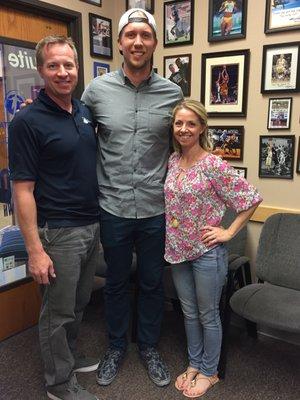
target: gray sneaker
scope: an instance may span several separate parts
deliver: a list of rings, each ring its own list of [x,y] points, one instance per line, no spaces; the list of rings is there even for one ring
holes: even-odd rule
[[[98,359],[91,357],[86,357],[85,355],[81,354],[76,354],[74,357],[75,361],[74,370],[74,372],[91,372],[96,370],[99,364],[99,359]]]
[[[83,388],[78,384],[77,379],[75,375],[73,375],[68,382],[59,385],[51,386],[47,386],[47,395],[49,399],[56,400],[99,400],[98,398]]]
[[[98,384],[104,386],[108,385],[113,381],[116,376],[120,366],[125,354],[124,350],[109,348],[105,354],[103,359],[100,361],[97,372],[96,379]]]
[[[169,371],[166,365],[160,356],[157,350],[153,347],[149,347],[139,351],[140,356],[144,364],[148,371],[148,374],[150,378],[157,386],[161,387],[165,386],[169,384],[171,379]]]

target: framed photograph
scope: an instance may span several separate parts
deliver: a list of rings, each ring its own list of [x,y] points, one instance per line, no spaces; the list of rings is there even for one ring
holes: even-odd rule
[[[175,83],[181,87],[184,96],[186,97],[190,96],[191,90],[191,62],[192,54],[183,54],[185,55],[167,56],[164,57],[164,77]]]
[[[91,56],[111,59],[113,58],[112,45],[112,23],[111,19],[90,13],[89,14],[89,22],[90,44],[90,52]]]
[[[154,0],[126,0],[126,10],[133,8],[140,8],[144,9],[149,12],[153,14],[154,12]]]
[[[231,160],[242,160],[243,158],[244,131],[244,126],[208,126],[208,134],[210,139],[213,144],[213,149],[212,153],[216,155],[220,156],[224,159]]]
[[[260,136],[259,155],[259,178],[269,178],[292,179],[293,177],[294,151],[295,136],[291,135],[283,136],[270,136],[264,135]]]
[[[173,1],[169,1],[164,3],[164,47],[173,46],[179,46],[193,43],[193,30],[194,8],[194,0],[177,0]]]
[[[265,33],[272,33],[291,30],[300,29],[300,0],[266,0],[265,25]]]
[[[239,117],[246,116],[247,104],[248,77],[249,61],[249,50],[238,50],[236,51],[209,53],[204,53],[202,56],[201,94],[201,101],[205,106],[209,116],[214,117]]]
[[[236,171],[238,175],[246,179],[247,177],[247,168],[245,167],[239,167],[233,166],[233,167]]]
[[[88,3],[93,5],[100,6],[101,8],[102,4],[102,0],[80,0],[86,3]]]
[[[261,93],[299,92],[300,88],[299,64],[300,58],[300,42],[294,42],[290,43],[286,43],[271,45],[263,45],[262,69],[261,88]]]
[[[110,65],[105,63],[97,62],[93,62],[93,70],[94,78],[98,76],[101,76],[107,73],[108,72],[110,72]]]
[[[231,0],[227,1],[221,0],[209,0],[209,12],[208,41],[210,42],[234,39],[246,38],[246,28],[247,6],[247,0]]]
[[[271,130],[282,129],[290,129],[291,110],[292,106],[292,97],[286,98],[269,98],[268,120],[267,129]]]
[[[300,173],[300,136],[298,139],[298,152],[297,159],[296,172],[299,173]]]

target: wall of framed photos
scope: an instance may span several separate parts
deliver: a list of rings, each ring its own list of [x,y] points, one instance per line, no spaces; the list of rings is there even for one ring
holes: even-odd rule
[[[249,236],[248,253],[254,260],[262,222],[274,212],[293,212],[300,213],[300,179],[299,162],[300,122],[299,57],[294,59],[296,63],[292,67],[290,59],[286,62],[292,70],[290,80],[294,79],[294,90],[287,86],[285,90],[280,90],[282,80],[278,79],[277,86],[272,88],[272,82],[266,78],[270,68],[267,62],[271,59],[275,63],[280,57],[281,52],[289,57],[294,53],[294,45],[299,54],[299,36],[300,30],[299,21],[297,29],[291,30],[278,26],[274,27],[275,22],[269,17],[266,29],[271,31],[265,34],[265,22],[266,10],[271,14],[271,2],[267,0],[253,2],[253,0],[238,2],[244,12],[244,19],[241,23],[241,28],[234,38],[215,36],[217,15],[212,6],[219,9],[222,1],[203,0],[194,2],[193,39],[193,43],[179,44],[165,47],[163,28],[166,24],[163,8],[174,2],[155,0],[155,16],[159,29],[159,44],[153,61],[159,73],[164,74],[164,58],[190,54],[192,58],[191,69],[191,98],[207,101],[212,112],[208,122],[215,133],[215,139],[222,129],[234,129],[238,131],[243,127],[243,156],[238,159],[233,156],[229,163],[238,168],[246,168],[247,179],[256,186],[263,195],[264,201],[252,218],[253,222],[249,224]],[[213,90],[213,70],[223,63],[230,65],[235,52],[240,53],[249,50],[249,63],[246,69],[246,76],[242,80],[245,98],[239,97],[244,102],[236,114],[225,113],[229,107],[225,104],[211,101],[206,83]],[[283,173],[273,160],[269,170],[265,167],[268,145],[278,150],[285,149],[289,155],[284,154],[287,167]],[[211,71],[212,78],[202,75],[205,68]],[[267,51],[273,52],[263,63]],[[241,60],[233,58],[233,63],[239,64]],[[285,115],[277,122],[281,113]],[[298,73],[296,82],[296,69]]]

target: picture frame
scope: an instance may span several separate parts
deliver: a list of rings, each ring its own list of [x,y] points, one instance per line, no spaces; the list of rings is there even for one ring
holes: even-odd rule
[[[250,50],[244,50],[228,51],[224,52],[208,53],[202,54],[201,83],[201,101],[205,107],[210,117],[241,117],[246,116],[247,110],[247,106],[249,59]]]
[[[177,84],[182,90],[184,96],[189,97],[191,93],[191,66],[192,54],[185,54],[181,55],[164,56],[164,77]]]
[[[247,8],[247,0],[233,0],[230,2],[226,2],[223,0],[209,0],[209,10],[208,33],[208,42],[212,42],[245,38],[246,36]]]
[[[174,0],[163,3],[164,9],[164,47],[175,46],[180,46],[189,44],[193,44],[193,32],[194,10],[194,0]]]
[[[264,31],[266,34],[293,30],[300,29],[300,0],[289,1],[287,0],[266,0],[265,22],[265,26]]]
[[[144,9],[152,14],[154,13],[154,0],[126,0],[126,10],[133,8],[140,8]]]
[[[89,13],[89,23],[90,45],[90,52],[91,56],[104,58],[111,59],[113,58],[112,37],[112,20],[108,18],[100,16],[95,14]]]
[[[86,3],[101,7],[102,5],[102,0],[80,0]]]
[[[288,97],[284,98],[269,98],[268,117],[267,130],[279,130],[290,129],[291,114],[292,104],[292,97]]]
[[[284,43],[268,45],[263,46],[262,66],[261,87],[261,93],[291,93],[300,91],[300,75],[299,69],[300,61],[300,41],[296,42]]]
[[[293,179],[294,157],[295,136],[293,135],[277,136],[261,135],[259,145],[259,178]]]
[[[247,177],[247,168],[245,167],[239,167],[233,166],[234,170],[235,169],[239,176],[241,176],[246,179]]]
[[[109,72],[110,72],[110,65],[105,63],[99,62],[95,62],[94,60],[93,65],[93,74],[94,78],[98,76],[101,76]]]
[[[223,159],[229,160],[242,161],[243,159],[244,135],[244,126],[208,126],[208,135],[213,145],[212,153],[219,156]]]
[[[297,174],[300,174],[300,136],[298,139],[298,152],[297,157],[296,170]]]

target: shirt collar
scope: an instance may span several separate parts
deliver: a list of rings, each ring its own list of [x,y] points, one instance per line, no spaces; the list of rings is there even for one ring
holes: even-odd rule
[[[121,78],[124,85],[128,83],[132,84],[130,80],[126,75],[124,71],[123,66],[118,70],[119,75]],[[152,69],[149,76],[140,84],[140,86],[143,85],[148,84],[149,86],[152,82],[154,78],[155,73],[154,72],[153,67]]]
[[[57,111],[66,112],[64,113],[70,114],[65,110],[63,109],[48,96],[43,87],[42,89],[40,89],[38,97],[40,101],[41,101],[47,105],[49,107],[56,110]],[[72,114],[74,115],[77,110],[77,105],[73,98],[72,100]]]

